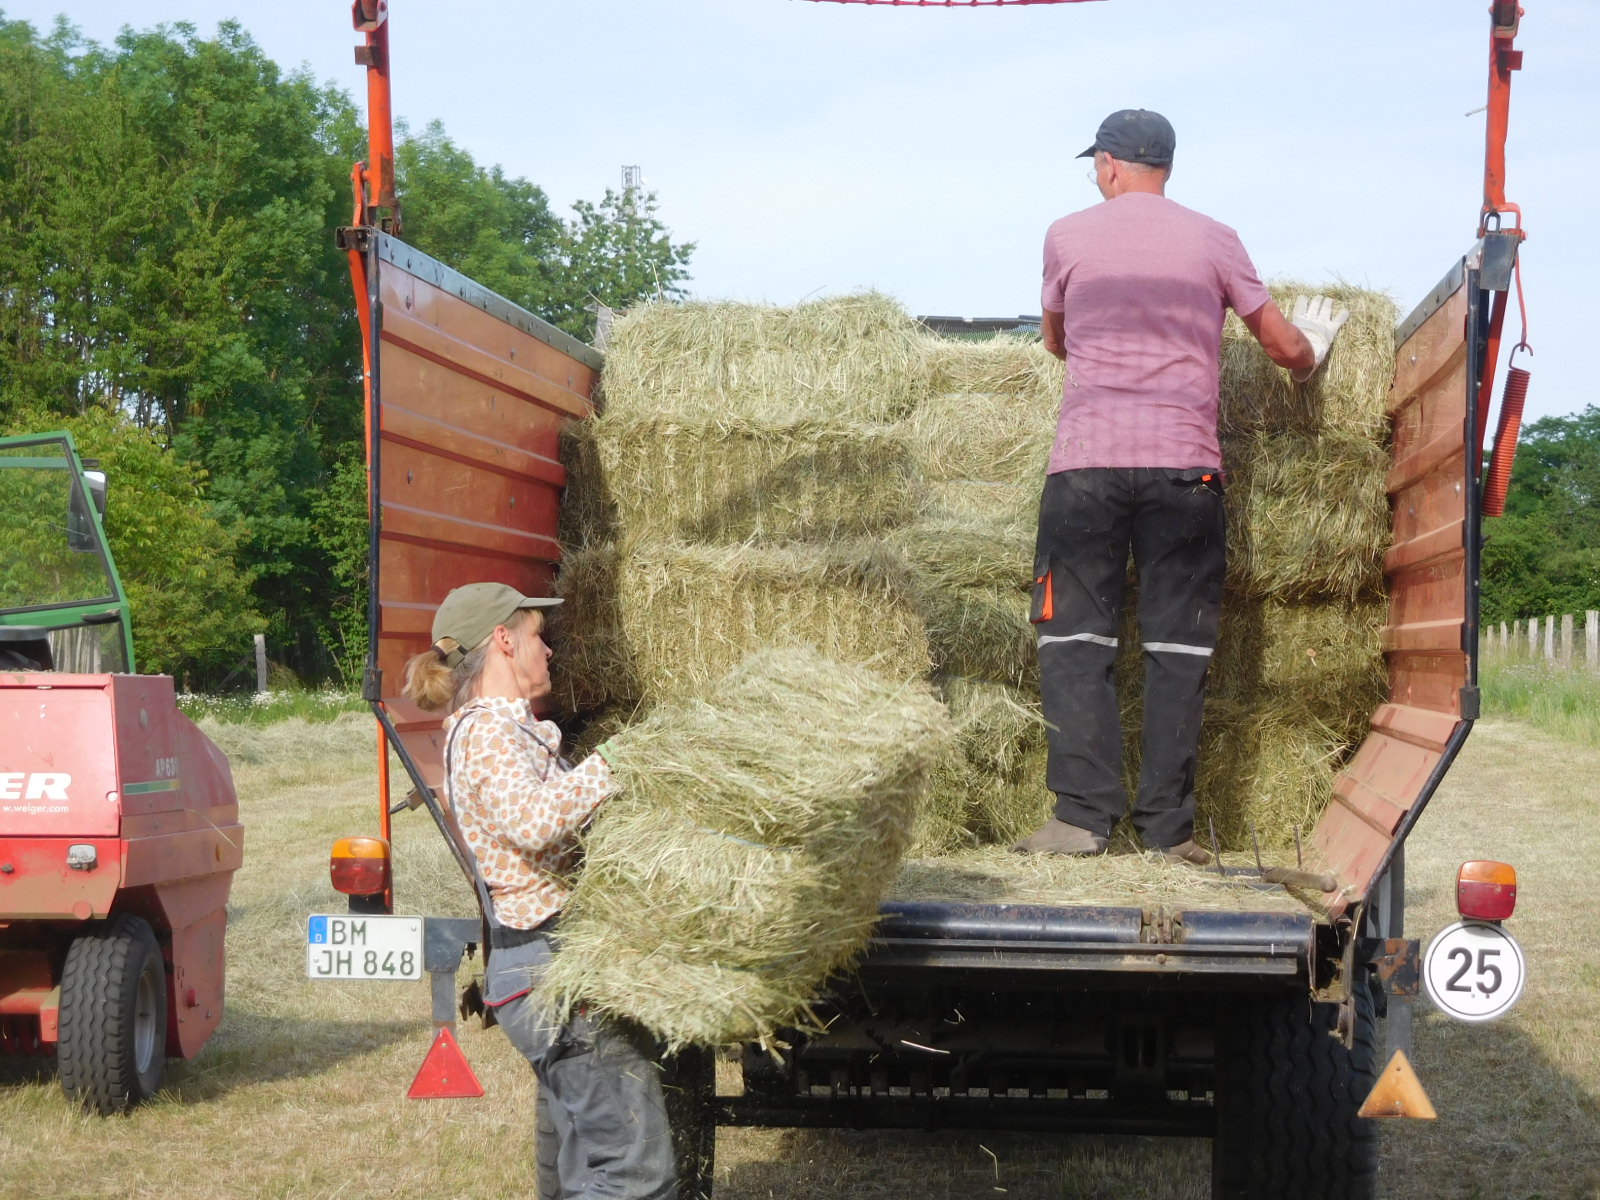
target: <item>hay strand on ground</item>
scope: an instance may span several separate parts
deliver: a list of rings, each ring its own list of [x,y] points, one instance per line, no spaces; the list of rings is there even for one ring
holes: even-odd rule
[[[636,1020],[672,1046],[770,1039],[778,1028],[809,1022],[809,1005],[829,974],[848,965],[865,945],[910,834],[918,797],[952,730],[944,708],[925,684],[890,681],[869,671],[796,649],[753,656],[700,700],[664,707],[613,738],[606,753],[625,789],[601,810],[585,840],[585,868],[562,921],[562,945],[544,985],[551,1004],[563,1010],[579,1002]]]

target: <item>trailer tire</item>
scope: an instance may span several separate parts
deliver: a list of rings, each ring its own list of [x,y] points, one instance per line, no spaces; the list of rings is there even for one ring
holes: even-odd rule
[[[536,1189],[536,1200],[563,1200],[558,1163],[560,1139],[544,1093],[541,1089],[536,1092],[534,1109],[535,1121]]]
[[[161,949],[148,923],[137,917],[121,914],[89,928],[70,943],[62,973],[59,1018],[58,1066],[61,1085],[68,1096],[102,1115],[121,1113],[155,1095],[164,1072],[167,1029],[167,980]]]
[[[1295,1197],[1299,1200],[1373,1200],[1379,1167],[1377,1122],[1356,1115],[1375,1081],[1378,1063],[1373,992],[1365,976],[1355,983],[1355,1031],[1350,1050],[1333,1036],[1335,1007],[1309,1004],[1305,995],[1261,997],[1228,1006],[1217,1039],[1216,1088],[1217,1127],[1213,1147],[1213,1197],[1222,1200]]]
[[[664,1058],[663,1085],[677,1163],[680,1200],[711,1200],[714,1176],[716,1116],[713,1106],[715,1094],[715,1053],[707,1047],[689,1047]]]

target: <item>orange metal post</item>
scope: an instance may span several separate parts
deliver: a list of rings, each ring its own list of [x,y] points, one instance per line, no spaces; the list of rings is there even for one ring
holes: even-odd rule
[[[398,205],[395,189],[393,129],[388,50],[388,0],[353,0],[352,11],[354,28],[366,35],[365,45],[356,49],[356,61],[367,68],[369,149],[366,173],[367,186],[365,224],[378,224],[376,210],[385,209],[395,215]]]

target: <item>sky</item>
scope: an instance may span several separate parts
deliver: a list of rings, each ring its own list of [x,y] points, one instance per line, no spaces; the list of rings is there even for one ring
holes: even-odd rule
[[[1003,7],[901,7],[780,0],[390,0],[393,108],[416,129],[435,119],[479,161],[540,184],[560,210],[620,184],[623,165],[638,165],[675,240],[693,240],[692,294],[782,303],[871,286],[894,295],[916,314],[991,316],[1037,314],[1042,233],[1053,218],[1099,201],[1079,154],[1109,111],[1132,106],[1159,109],[1175,124],[1179,148],[1168,195],[1237,229],[1263,277],[1349,283],[1386,291],[1408,312],[1473,244],[1482,197],[1489,0],[1298,4],[1275,0],[1119,0]],[[1595,339],[1590,217],[1600,176],[1600,7],[1591,0],[1528,0],[1520,36],[1526,69],[1514,75],[1506,195],[1521,208],[1528,239],[1522,253],[1532,353],[1517,360],[1533,372],[1527,418],[1573,413],[1599,401],[1584,346]],[[205,34],[233,16],[274,60],[366,99],[345,0],[0,0],[0,12],[45,29],[62,13],[92,40],[110,42],[121,28],[189,21]]]

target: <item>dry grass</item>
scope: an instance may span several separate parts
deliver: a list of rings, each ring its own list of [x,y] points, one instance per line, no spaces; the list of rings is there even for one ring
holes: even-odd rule
[[[658,707],[647,719],[616,735],[607,751],[624,791],[602,809],[585,841],[585,867],[562,923],[562,948],[546,978],[548,1000],[561,1012],[579,1003],[628,1016],[673,1046],[771,1039],[782,1026],[814,1024],[809,1005],[829,975],[850,963],[869,940],[885,888],[908,841],[919,799],[951,728],[944,708],[924,683],[896,683],[811,653],[770,651],[747,660],[701,701]]]
[[[354,721],[336,735],[304,725],[271,730],[273,753],[235,762],[249,842],[234,894],[228,1011],[223,1027],[196,1061],[169,1064],[168,1086],[157,1102],[115,1121],[83,1116],[67,1107],[49,1072],[0,1058],[0,1197],[32,1198],[392,1200],[398,1196],[482,1197],[532,1193],[532,1075],[497,1030],[462,1027],[462,1045],[489,1094],[481,1100],[412,1102],[403,1096],[431,1038],[425,984],[314,985],[304,978],[304,916],[337,909],[326,881],[326,850],[332,836],[371,828],[371,727]],[[1419,1000],[1415,1061],[1442,1119],[1384,1126],[1385,1195],[1408,1200],[1575,1200],[1600,1194],[1600,1040],[1592,1019],[1600,1004],[1600,974],[1580,937],[1592,909],[1591,864],[1600,860],[1600,817],[1591,782],[1600,772],[1600,751],[1543,736],[1524,724],[1481,723],[1409,844],[1413,936],[1427,936],[1454,918],[1449,883],[1457,863],[1469,857],[1504,857],[1520,868],[1523,901],[1511,926],[1529,954],[1531,981],[1517,1011],[1488,1027],[1450,1023]],[[719,1200],[789,1200],[913,1196],[942,1200],[1004,1194],[1012,1200],[1200,1200],[1207,1194],[1208,1150],[1204,1143],[1170,1139],[905,1132],[868,1133],[726,1130],[718,1135]],[[471,906],[423,813],[397,816],[402,906],[412,911]],[[436,864],[437,892],[424,895],[413,883],[417,859]]]
[[[878,533],[910,521],[921,505],[905,440],[895,427],[796,420],[761,422],[715,414],[697,420],[611,413],[591,421],[571,424],[562,442],[570,480],[562,505],[562,541],[571,546],[591,546],[622,538],[632,542],[830,541]]]
[[[1286,372],[1272,364],[1235,314],[1230,314],[1223,330],[1219,425],[1224,436],[1283,433],[1317,436],[1332,434],[1381,441],[1386,427],[1385,403],[1394,372],[1394,329],[1400,313],[1388,295],[1346,285],[1316,285],[1276,281],[1270,288],[1284,314],[1291,313],[1294,300],[1301,295],[1326,294],[1351,313],[1325,365],[1305,386],[1292,384]]]
[[[787,308],[728,302],[644,305],[623,315],[612,328],[603,383],[605,411],[616,414],[701,419],[708,415],[780,423],[809,417],[874,422],[898,419],[929,391],[925,330],[893,299],[870,292],[827,298]]]
[[[750,654],[774,646],[809,645],[828,657],[875,668],[898,679],[918,678],[930,668],[927,635],[906,565],[886,546],[863,542],[826,546],[715,546],[663,543],[624,550],[602,546],[567,557],[557,590],[569,603],[557,612],[556,700],[567,712],[584,712],[627,701],[647,703],[700,693]]]

